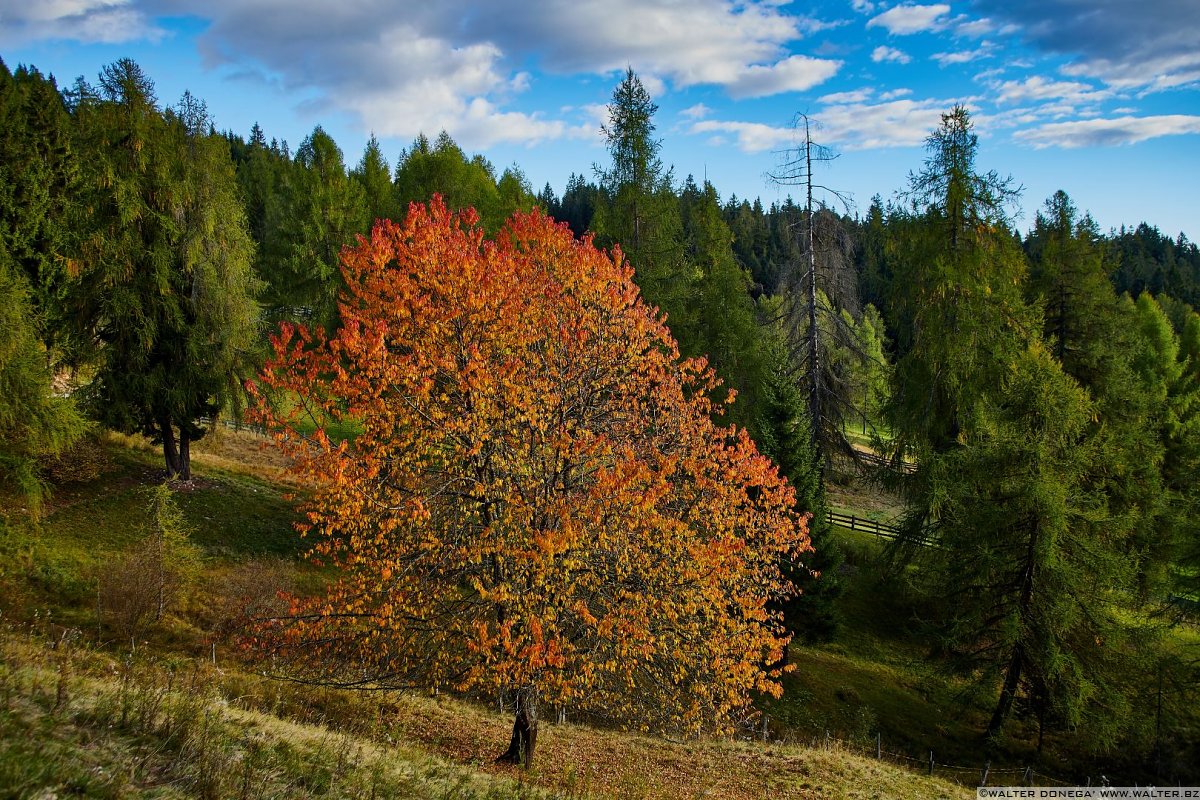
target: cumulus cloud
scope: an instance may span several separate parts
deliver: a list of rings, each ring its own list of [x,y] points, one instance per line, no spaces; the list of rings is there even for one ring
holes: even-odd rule
[[[861,101],[832,103],[811,115],[821,141],[845,151],[917,146],[922,144],[930,132],[940,124],[942,115],[953,103],[937,100],[894,99],[876,103]],[[703,120],[693,124],[688,131],[692,133],[732,134],[739,149],[748,154],[795,145],[796,129],[754,122]]]
[[[162,31],[152,24],[141,11],[128,0],[16,0],[0,0],[0,45],[9,46],[39,40],[61,40],[112,44],[147,38],[154,39],[161,37]]]
[[[1107,99],[1113,95],[1108,91],[1097,90],[1089,84],[1070,81],[1058,81],[1035,75],[1022,80],[1011,80],[993,83],[993,87],[997,93],[996,101],[1002,103],[1040,101],[1062,99],[1078,103],[1093,103]]]
[[[930,132],[940,124],[941,116],[953,103],[940,100],[896,99],[878,103],[850,103],[834,105],[820,110],[814,117],[822,127],[822,136],[829,142],[846,151],[884,148],[917,146],[923,143]]]
[[[867,27],[884,27],[891,35],[909,35],[929,31],[941,30],[946,24],[945,15],[949,13],[950,6],[945,4],[921,5],[904,4],[893,7],[868,21]]]
[[[777,94],[788,91],[803,91],[824,82],[837,73],[842,65],[841,61],[813,58],[802,55],[794,55],[769,66],[751,65],[744,67],[734,79],[726,81],[725,85],[730,95],[735,98],[759,97]]]
[[[199,41],[205,64],[255,76],[286,91],[314,93],[323,107],[350,111],[380,135],[402,136],[445,128],[471,148],[501,141],[538,141],[572,134],[571,123],[513,110],[513,95],[536,88],[529,74],[600,75],[614,79],[631,65],[656,97],[671,88],[714,84],[736,99],[810,89],[839,72],[841,61],[796,54],[793,44],[807,36],[841,24],[790,13],[776,0],[695,0],[685,5],[675,0],[447,0],[426,4],[371,0],[332,4],[324,0],[85,0],[49,0],[57,4],[118,5],[142,18],[194,16],[209,22]]]
[[[911,57],[898,49],[880,45],[872,51],[871,60],[877,63],[886,63],[891,62],[903,64],[907,64],[911,61]]]
[[[1188,115],[1161,115],[1141,117],[1126,116],[1117,118],[1081,120],[1048,124],[1035,128],[1014,133],[1014,139],[1027,143],[1038,149],[1053,147],[1070,148],[1125,145],[1165,136],[1194,134],[1200,134],[1200,116]]]
[[[703,119],[711,114],[712,109],[701,102],[679,111],[679,115],[685,118],[695,120]]]
[[[753,154],[778,148],[791,143],[795,140],[796,131],[792,128],[772,126],[760,123],[732,121],[703,120],[692,125],[690,129],[691,133],[726,133],[734,135],[737,147],[745,153]],[[709,141],[723,141],[723,137],[718,136]]]
[[[1043,51],[1076,59],[1063,71],[1068,76],[1098,78],[1114,88],[1161,90],[1200,82],[1200,20],[1194,0],[1107,0],[1101,9],[1083,8],[1074,0],[977,0],[976,5],[992,15],[1019,27],[1024,38]]]

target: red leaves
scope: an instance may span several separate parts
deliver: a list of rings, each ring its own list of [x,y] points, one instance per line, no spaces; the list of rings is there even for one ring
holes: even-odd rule
[[[303,328],[282,330],[262,383],[297,399],[287,410],[262,410],[296,460],[296,470],[320,488],[307,510],[324,539],[317,549],[344,567],[339,582],[291,626],[294,635],[330,674],[369,675],[389,684],[449,682],[460,689],[536,687],[546,699],[619,715],[637,707],[654,726],[720,727],[754,690],[770,689],[772,674],[761,666],[778,653],[785,639],[766,601],[790,592],[777,564],[808,545],[803,521],[792,512],[793,491],[741,431],[713,427],[708,396],[716,381],[703,362],[683,362],[662,320],[642,303],[618,250],[609,256],[538,213],[516,214],[494,242],[485,241],[469,215],[451,215],[437,198],[429,207],[413,206],[403,226],[380,221],[369,239],[344,253],[343,327],[333,339],[311,338]],[[299,434],[301,408],[321,424],[351,424],[359,433],[347,447]]]

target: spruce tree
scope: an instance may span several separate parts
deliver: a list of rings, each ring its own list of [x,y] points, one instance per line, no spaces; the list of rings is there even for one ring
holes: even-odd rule
[[[592,224],[601,244],[608,246],[618,244],[635,271],[635,279],[647,301],[668,315],[667,324],[676,336],[694,326],[695,275],[684,266],[682,225],[670,170],[665,167],[660,157],[661,141],[655,138],[654,116],[659,109],[631,67],[614,90],[608,108],[608,122],[601,128],[611,160],[609,168],[595,167],[605,201],[598,205]]]

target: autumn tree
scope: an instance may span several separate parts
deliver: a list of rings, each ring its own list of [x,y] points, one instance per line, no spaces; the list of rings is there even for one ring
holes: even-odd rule
[[[681,360],[667,329],[641,299],[619,250],[608,256],[537,212],[514,215],[494,241],[487,241],[472,212],[452,215],[436,197],[428,209],[414,204],[403,226],[384,222],[344,258],[343,326],[327,341],[300,327],[284,326],[259,386],[264,414],[301,476],[319,488],[307,505],[306,531],[320,539],[315,552],[342,568],[337,581],[321,599],[295,600],[292,615],[264,631],[278,658],[291,657],[301,679],[349,687],[450,689],[470,693],[500,693],[516,702],[512,741],[503,758],[531,762],[540,704],[548,703],[615,718],[624,728],[720,732],[747,711],[751,692],[779,693],[777,661],[787,640],[769,604],[792,591],[778,564],[807,548],[804,519],[794,511],[792,489],[743,431],[712,423],[714,377],[703,361]],[[318,422],[352,420],[361,433],[337,445],[321,432],[302,436],[301,409],[309,409]],[[267,401],[276,391],[300,399],[276,413]]]

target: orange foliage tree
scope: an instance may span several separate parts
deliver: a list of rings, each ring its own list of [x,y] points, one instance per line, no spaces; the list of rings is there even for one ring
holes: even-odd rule
[[[413,204],[404,225],[383,221],[343,257],[347,289],[341,307],[343,325],[332,338],[286,324],[275,340],[275,353],[256,386],[260,410],[303,478],[315,487],[303,528],[320,538],[314,552],[340,566],[337,581],[318,599],[298,600],[266,638],[276,655],[292,654],[306,681],[367,688],[440,687],[476,694],[499,692],[516,705],[512,741],[503,758],[530,763],[536,742],[538,702],[611,717],[636,730],[723,731],[748,710],[751,692],[779,693],[777,665],[787,638],[769,603],[793,592],[779,566],[808,550],[806,519],[793,511],[794,492],[743,431],[713,425],[715,378],[703,361],[683,360],[662,320],[640,300],[629,267],[536,212],[515,215],[494,241],[486,241],[473,212],[453,216],[436,197],[429,208]],[[356,436],[339,444],[301,424],[303,417],[354,425]],[[286,411],[272,410],[269,396],[299,397]]]

